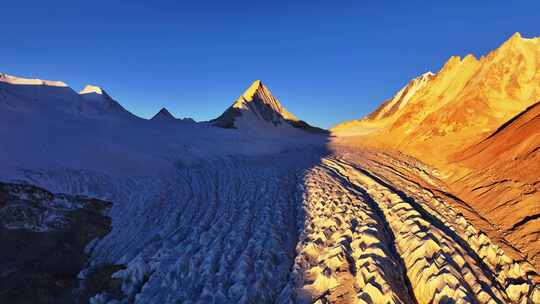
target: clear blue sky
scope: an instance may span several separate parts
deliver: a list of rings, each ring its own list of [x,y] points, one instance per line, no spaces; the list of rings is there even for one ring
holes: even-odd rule
[[[429,70],[437,71],[450,55],[483,54],[497,47],[513,33],[519,31],[524,37],[540,36],[540,1],[425,1],[353,1],[76,1],[3,1],[0,10],[2,32],[0,36],[0,72],[22,76],[65,81],[78,91],[87,83],[100,85],[132,112],[147,118],[165,105],[178,117],[190,116],[198,120],[206,120],[217,116],[236,99],[253,80],[261,79],[290,111],[306,121],[322,127],[329,127],[342,121],[361,117],[392,95],[410,79]]]

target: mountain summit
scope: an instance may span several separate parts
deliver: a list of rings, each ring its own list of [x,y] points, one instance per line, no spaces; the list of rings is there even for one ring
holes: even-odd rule
[[[91,85],[86,85],[83,90],[80,91],[79,94],[90,106],[93,110],[102,115],[107,114],[116,114],[121,116],[130,117],[134,117],[134,115],[128,111],[114,99],[108,95],[106,91],[101,88],[102,87]]]
[[[255,80],[248,88],[224,113],[217,118],[211,121],[213,125],[224,128],[252,128],[256,125],[261,127],[265,126],[272,127],[292,127],[315,133],[320,133],[325,132],[325,130],[314,127],[299,119],[294,115],[285,109],[278,100],[273,96],[271,92],[260,80]]]
[[[151,120],[156,121],[171,121],[177,119],[165,108],[161,108],[159,112],[154,115],[151,119]]]
[[[81,94],[91,94],[93,93],[101,95],[107,95],[108,97],[108,94],[100,87],[92,85],[87,85],[78,93]]]

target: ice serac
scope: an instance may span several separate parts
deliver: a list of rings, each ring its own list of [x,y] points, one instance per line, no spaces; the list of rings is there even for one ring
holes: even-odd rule
[[[210,122],[215,126],[226,128],[237,128],[270,127],[290,127],[300,129],[314,133],[325,133],[325,130],[312,126],[301,120],[284,108],[278,100],[274,97],[270,91],[260,80],[256,80],[251,85],[224,113]]]
[[[159,112],[154,115],[151,119],[151,120],[156,121],[174,121],[176,118],[165,108],[161,108]]]
[[[85,101],[87,106],[90,112],[94,112],[100,115],[110,115],[122,117],[129,117],[134,118],[135,116],[123,107],[115,100],[103,89],[100,87],[92,85],[86,85],[84,89],[79,92],[79,94]]]

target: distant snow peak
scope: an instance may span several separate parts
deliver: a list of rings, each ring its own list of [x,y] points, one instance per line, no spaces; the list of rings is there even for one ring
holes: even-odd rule
[[[311,126],[298,118],[283,107],[276,97],[274,97],[269,89],[259,80],[255,80],[233,104],[221,115],[210,122],[215,126],[225,128],[256,129],[263,130],[274,129],[273,127],[295,128],[314,133],[324,133],[324,130]]]
[[[80,91],[79,94],[82,98],[88,101],[96,103],[110,103],[114,101],[106,92],[105,90],[104,90],[100,87],[92,85],[86,85],[83,90]]]
[[[107,93],[100,87],[92,85],[86,85],[83,90],[80,91],[79,94],[86,94],[95,93],[101,95],[103,95]]]
[[[154,115],[151,119],[151,120],[164,121],[176,120],[176,119],[165,107],[161,108],[159,112]]]
[[[123,117],[133,117],[135,116],[128,111],[108,94],[105,90],[98,86],[92,85],[86,85],[79,93],[82,99],[86,101],[87,105],[90,105],[90,108],[97,113],[101,115],[108,115],[115,114],[112,116],[118,117],[119,115]]]
[[[68,85],[63,82],[59,81],[54,81],[37,79],[25,78],[9,75],[4,73],[0,73],[0,82],[2,82],[15,85],[42,85],[60,87],[68,87],[66,86]]]
[[[281,119],[294,120],[298,120],[298,118],[286,110],[281,104],[278,99],[274,97],[269,89],[259,80],[255,80],[251,85],[234,104],[233,107],[241,109],[247,109],[254,113],[262,119],[270,121],[275,125],[281,123]]]

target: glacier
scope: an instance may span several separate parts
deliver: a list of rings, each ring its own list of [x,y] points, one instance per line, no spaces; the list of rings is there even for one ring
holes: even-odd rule
[[[104,265],[122,265],[110,275],[121,282],[121,297],[104,292],[91,296],[90,303],[479,303],[540,303],[540,277],[532,265],[522,256],[502,241],[491,238],[491,226],[463,202],[452,195],[434,170],[413,158],[368,148],[362,149],[335,142],[328,134],[308,132],[292,125],[280,126],[283,115],[275,112],[267,122],[264,115],[249,113],[239,119],[237,128],[219,128],[208,122],[189,123],[173,120],[151,122],[119,109],[108,95],[106,100],[84,98],[67,86],[50,86],[38,81],[0,81],[0,135],[4,140],[0,153],[0,180],[32,184],[52,192],[89,196],[113,203],[108,215],[112,222],[112,229],[105,237],[93,240],[85,248],[89,258],[79,277],[83,286],[87,274]],[[265,108],[266,89],[258,100],[257,112]],[[249,128],[254,119],[257,127]]]

